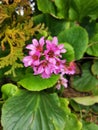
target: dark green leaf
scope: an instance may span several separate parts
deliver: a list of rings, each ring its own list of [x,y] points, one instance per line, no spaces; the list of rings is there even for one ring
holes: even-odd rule
[[[23,91],[23,90],[19,92],[13,97],[8,99],[4,105],[2,111],[2,120],[3,130],[22,130],[20,129],[27,130],[71,130],[69,129],[77,130],[81,130],[81,124],[76,118],[74,115],[68,112],[68,104],[66,101],[67,100],[63,100],[61,101],[66,103],[61,103],[65,106],[66,107],[61,107],[61,105],[60,101],[57,95],[55,94],[48,94],[36,92]],[[65,105],[63,104],[65,104],[67,103],[67,105]],[[67,111],[68,113],[68,114],[66,113]],[[74,126],[75,123],[75,128]]]
[[[73,10],[72,11],[74,10],[74,17],[75,18],[78,18],[75,20],[77,20],[81,21],[82,19],[83,18],[87,16],[94,15],[95,15],[96,18],[96,14],[98,17],[97,13],[98,15],[98,0],[72,0],[71,2],[71,6]],[[73,17],[71,17],[72,15],[73,16],[72,14],[73,12],[71,12],[71,15],[70,17],[72,19],[73,19]]]
[[[90,62],[86,63],[82,66],[82,68],[83,72],[81,76],[76,76],[74,77],[73,86],[76,90],[83,92],[91,91],[91,90],[95,89],[98,85],[98,79],[93,75],[92,74],[90,70]]]
[[[97,103],[92,106],[91,107],[92,111],[97,114],[98,114],[98,103]]]
[[[50,15],[46,14],[42,14],[35,16],[33,19],[35,24],[45,23],[45,26],[48,27],[48,31],[50,32],[52,36],[57,36],[60,32],[66,28],[67,22],[64,20],[60,20],[55,18]]]

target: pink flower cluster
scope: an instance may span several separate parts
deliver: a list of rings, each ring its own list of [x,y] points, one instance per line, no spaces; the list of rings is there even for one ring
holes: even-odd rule
[[[34,75],[39,75],[39,73],[42,77],[43,78],[48,78],[53,74],[63,74],[61,75],[68,74],[74,74],[75,72],[75,66],[73,62],[70,63],[69,66],[66,66],[66,60],[63,60],[62,57],[62,53],[65,53],[66,51],[64,47],[64,44],[58,44],[58,41],[57,37],[53,37],[53,39],[51,40],[45,40],[44,36],[43,38],[42,36],[39,40],[39,41],[35,39],[32,40],[32,44],[27,45],[26,47],[29,51],[29,55],[24,57],[23,60],[24,66],[26,67],[31,66],[34,72]],[[67,84],[67,79],[64,83],[66,82]],[[63,79],[62,76],[61,79]],[[59,90],[59,87],[58,88]]]

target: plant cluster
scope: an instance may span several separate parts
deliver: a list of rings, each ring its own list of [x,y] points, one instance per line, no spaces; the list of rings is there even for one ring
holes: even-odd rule
[[[4,130],[72,130],[97,130],[98,128],[98,60],[98,0],[42,0],[0,0],[0,76],[1,98],[0,102],[1,114],[1,124]]]

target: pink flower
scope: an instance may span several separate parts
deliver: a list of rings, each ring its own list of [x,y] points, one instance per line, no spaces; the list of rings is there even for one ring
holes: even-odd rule
[[[58,58],[56,58],[56,61],[55,68],[53,72],[56,74],[62,73],[61,72],[64,68],[64,62],[65,64],[66,60],[61,60]]]
[[[40,53],[35,53],[35,54],[24,57],[23,62],[25,67],[31,66],[34,65],[39,65],[40,61],[39,59],[40,57]]]
[[[56,87],[58,90],[62,87],[60,86],[64,86],[64,88],[67,88],[68,84],[67,85],[68,80],[67,79],[62,76],[64,75],[60,75],[60,78],[57,83]]]
[[[44,78],[49,78],[53,73],[56,74],[62,73],[62,69],[65,74],[65,67],[64,65],[66,60],[61,60],[62,56],[61,54],[66,52],[65,48],[64,50],[64,45],[62,44],[58,44],[58,40],[57,37],[53,37],[53,39],[51,40],[46,40],[46,42],[43,36],[39,41],[37,39],[33,39],[32,42],[32,44],[27,45],[26,48],[29,49],[29,53],[28,56],[24,57],[23,62],[25,67],[31,66],[34,71],[35,76],[36,75],[40,75],[39,74]]]
[[[54,69],[52,64],[50,63],[46,60],[43,60],[41,61],[39,66],[35,66],[34,69],[34,73],[35,75],[42,74],[40,75],[44,78],[49,78],[53,72],[53,68]]]
[[[68,66],[66,64],[64,67],[64,71],[63,69],[62,74],[67,74],[71,75],[75,74],[76,70],[76,66],[74,62],[70,62]]]
[[[46,40],[47,45],[47,49],[49,47],[50,49],[50,46],[56,48],[58,51],[57,55],[58,54],[67,52],[66,51],[64,48],[64,44],[58,44],[58,40],[56,36],[54,37],[53,37],[52,41],[48,40]]]
[[[39,42],[35,39],[32,40],[32,44],[27,45],[26,48],[32,51],[29,52],[33,54],[36,52],[36,51],[42,53],[43,51],[43,47],[45,43],[44,41],[44,37],[43,37],[41,38],[40,38]]]
[[[48,40],[46,40],[46,51],[45,49],[44,54],[47,60],[49,60],[49,62],[51,62],[55,64],[56,63],[56,59],[57,57],[61,57],[61,54],[59,53],[64,53],[67,51],[64,49],[64,45],[60,44],[62,45],[58,45],[58,42],[57,37],[54,37],[52,41]]]

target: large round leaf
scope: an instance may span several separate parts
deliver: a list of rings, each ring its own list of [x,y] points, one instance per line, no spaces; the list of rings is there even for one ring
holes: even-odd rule
[[[92,74],[90,71],[90,62],[86,63],[82,66],[82,68],[83,72],[81,76],[76,76],[74,77],[73,86],[76,90],[84,92],[90,91],[94,89],[98,86],[98,79],[93,75]]]
[[[36,74],[36,76],[32,74],[27,74],[23,79],[18,82],[20,85],[28,90],[33,91],[41,91],[41,90],[49,88],[54,86],[58,80],[59,79],[59,75],[53,75],[49,78],[48,79],[44,79],[40,76],[37,76]]]
[[[74,49],[75,53],[75,57],[77,60],[83,57],[83,55],[85,52],[87,48],[88,40],[88,36],[86,30],[81,27],[75,26],[73,27],[72,27],[68,29],[61,32],[58,36],[58,38],[60,43],[67,42],[72,45],[72,46]]]
[[[2,120],[3,130],[72,130],[81,130],[81,124],[76,118],[74,115],[68,112],[68,106],[65,106],[64,108],[62,107],[59,99],[57,95],[55,94],[48,94],[36,92],[23,91],[22,89],[17,95],[13,97],[8,99],[4,105],[2,111]],[[67,105],[68,105],[68,102],[67,102],[63,100],[63,105],[67,103]],[[68,114],[66,113],[67,111],[68,113]],[[74,126],[75,123],[75,128]]]

